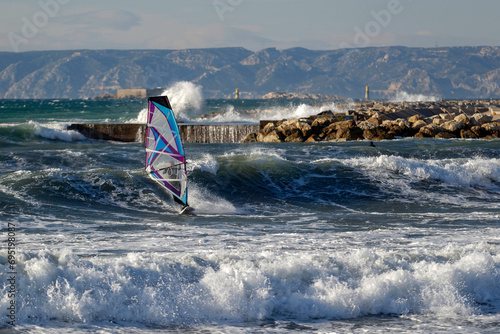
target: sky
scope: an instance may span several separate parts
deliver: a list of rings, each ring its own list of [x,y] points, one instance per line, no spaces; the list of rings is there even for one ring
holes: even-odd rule
[[[225,0],[7,0],[0,0],[0,51],[15,51],[89,49],[170,49],[232,47],[242,47],[254,51],[272,47],[282,49],[301,47],[317,50],[327,50],[352,47],[393,46],[423,47],[500,45],[500,0]]]

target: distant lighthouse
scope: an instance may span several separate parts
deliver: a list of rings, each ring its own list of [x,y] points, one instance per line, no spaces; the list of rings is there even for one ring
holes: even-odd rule
[[[366,87],[365,100],[369,100],[369,86],[367,85]]]
[[[237,87],[235,91],[235,96],[234,97],[235,99],[239,99],[239,90]]]

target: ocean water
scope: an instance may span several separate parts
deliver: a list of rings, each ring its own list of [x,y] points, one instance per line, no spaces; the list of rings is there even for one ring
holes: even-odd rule
[[[23,333],[166,333],[299,333],[497,333],[500,325],[500,140],[461,140],[405,139],[377,142],[375,148],[365,141],[340,143],[185,145],[188,161],[189,200],[195,215],[178,215],[179,207],[144,171],[144,144],[95,141],[64,129],[70,122],[139,122],[147,101],[30,101],[0,101],[0,216],[2,223],[0,258],[1,269],[0,332],[10,332],[9,315],[15,314],[15,329]],[[298,102],[238,101],[209,100],[175,108],[188,120],[207,111],[223,111],[218,121],[238,121],[312,114],[322,108],[336,108],[329,101],[319,105]],[[13,237],[14,256],[9,258],[9,239]],[[15,313],[7,308],[15,301]]]

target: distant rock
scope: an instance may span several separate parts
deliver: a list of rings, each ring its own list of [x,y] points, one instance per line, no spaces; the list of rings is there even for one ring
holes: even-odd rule
[[[330,95],[319,94],[299,93],[292,93],[276,92],[272,92],[264,95],[259,98],[264,99],[301,99],[308,100],[306,99],[313,100],[340,100],[345,99],[338,96]]]

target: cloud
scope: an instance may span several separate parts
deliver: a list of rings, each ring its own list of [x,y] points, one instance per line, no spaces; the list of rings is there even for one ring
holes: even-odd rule
[[[119,31],[127,31],[136,26],[140,25],[141,19],[139,16],[129,11],[120,9],[110,9],[106,10],[99,10],[89,11],[81,13],[57,17],[55,21],[66,26],[75,27],[91,30],[109,29]]]

